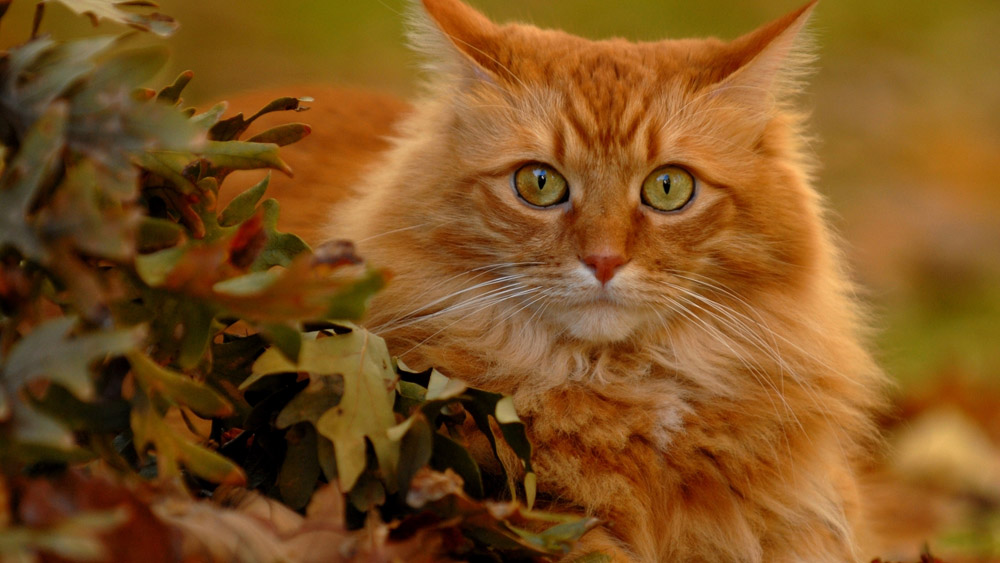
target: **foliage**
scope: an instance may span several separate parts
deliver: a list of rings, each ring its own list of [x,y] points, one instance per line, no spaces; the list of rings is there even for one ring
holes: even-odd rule
[[[526,432],[508,397],[472,389],[433,370],[416,373],[391,357],[382,339],[349,322],[359,318],[384,279],[343,242],[312,249],[296,235],[277,231],[278,202],[265,198],[269,175],[220,210],[217,203],[224,180],[232,170],[268,169],[290,174],[277,149],[309,134],[307,125],[292,123],[240,140],[257,117],[274,111],[302,111],[305,100],[281,97],[249,117],[224,117],[225,103],[201,113],[183,106],[182,92],[193,76],[188,71],[160,91],[143,88],[167,59],[161,48],[124,49],[119,37],[97,37],[67,42],[39,36],[0,55],[0,461],[1,465],[0,555],[42,552],[70,559],[115,559],[131,537],[199,536],[196,520],[219,524],[242,514],[197,500],[200,495],[245,486],[306,514],[308,527],[325,526],[343,546],[369,546],[337,553],[344,560],[362,560],[419,546],[425,558],[531,559],[564,554],[595,521],[531,511],[535,491]],[[59,0],[74,11],[167,35],[174,26],[169,18],[123,10],[152,4],[103,0]],[[176,558],[253,559],[208,539],[184,542]],[[498,474],[483,471],[466,448],[473,434],[494,451]],[[499,462],[501,448],[512,450],[515,468]],[[98,500],[118,497],[132,509]],[[289,548],[276,537],[275,554]]]

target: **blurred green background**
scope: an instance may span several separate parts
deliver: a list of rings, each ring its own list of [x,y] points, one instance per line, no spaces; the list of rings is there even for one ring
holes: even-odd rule
[[[820,48],[818,71],[802,101],[814,110],[815,149],[824,164],[819,184],[831,201],[834,223],[847,240],[849,255],[874,309],[884,363],[895,377],[916,384],[941,373],[987,380],[1000,372],[1000,128],[1000,0],[915,1],[911,0],[824,0],[813,21]],[[184,68],[196,71],[187,101],[204,106],[238,90],[320,82],[359,85],[408,95],[415,90],[418,62],[405,48],[403,15],[406,0],[161,0],[161,11],[179,19],[182,28],[166,42],[174,52],[172,67],[161,77],[164,83]],[[473,4],[497,20],[518,19],[595,38],[615,36],[637,39],[713,35],[731,38],[797,7],[797,0],[616,0],[473,0]],[[0,44],[6,46],[23,41],[35,2],[16,0],[0,32]],[[65,36],[93,32],[59,5],[50,5],[42,28]],[[104,23],[100,31],[121,31]]]

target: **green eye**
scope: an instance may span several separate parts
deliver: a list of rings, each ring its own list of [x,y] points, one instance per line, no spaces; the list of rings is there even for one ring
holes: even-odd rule
[[[522,199],[532,205],[540,207],[548,207],[566,201],[568,197],[568,184],[566,180],[560,173],[550,166],[544,164],[532,163],[522,167],[515,172],[514,179],[515,188]]]
[[[660,211],[675,211],[683,207],[693,198],[695,184],[694,177],[684,169],[674,166],[665,166],[656,170],[645,179],[642,186],[642,201],[647,205]]]

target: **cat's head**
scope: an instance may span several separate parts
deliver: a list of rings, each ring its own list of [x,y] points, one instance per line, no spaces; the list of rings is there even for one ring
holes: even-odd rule
[[[714,302],[737,302],[807,284],[825,253],[819,208],[802,154],[798,115],[788,105],[803,63],[802,30],[812,9],[812,3],[734,41],[691,39],[639,43],[618,39],[594,41],[522,24],[497,25],[458,0],[422,0],[412,40],[429,58],[433,95],[405,135],[422,139],[408,170],[396,176],[396,209],[386,209],[385,228],[407,229],[396,239],[420,248],[422,266],[443,282],[470,272],[466,285],[488,283],[472,295],[492,294],[480,303],[497,302],[497,315],[521,315],[570,337],[594,343],[622,341],[674,322],[698,322]]]

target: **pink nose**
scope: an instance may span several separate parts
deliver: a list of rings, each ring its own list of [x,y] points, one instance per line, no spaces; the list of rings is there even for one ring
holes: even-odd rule
[[[582,258],[582,262],[590,268],[598,280],[604,285],[613,278],[616,272],[627,260],[620,255],[616,254],[602,255],[590,255]]]

